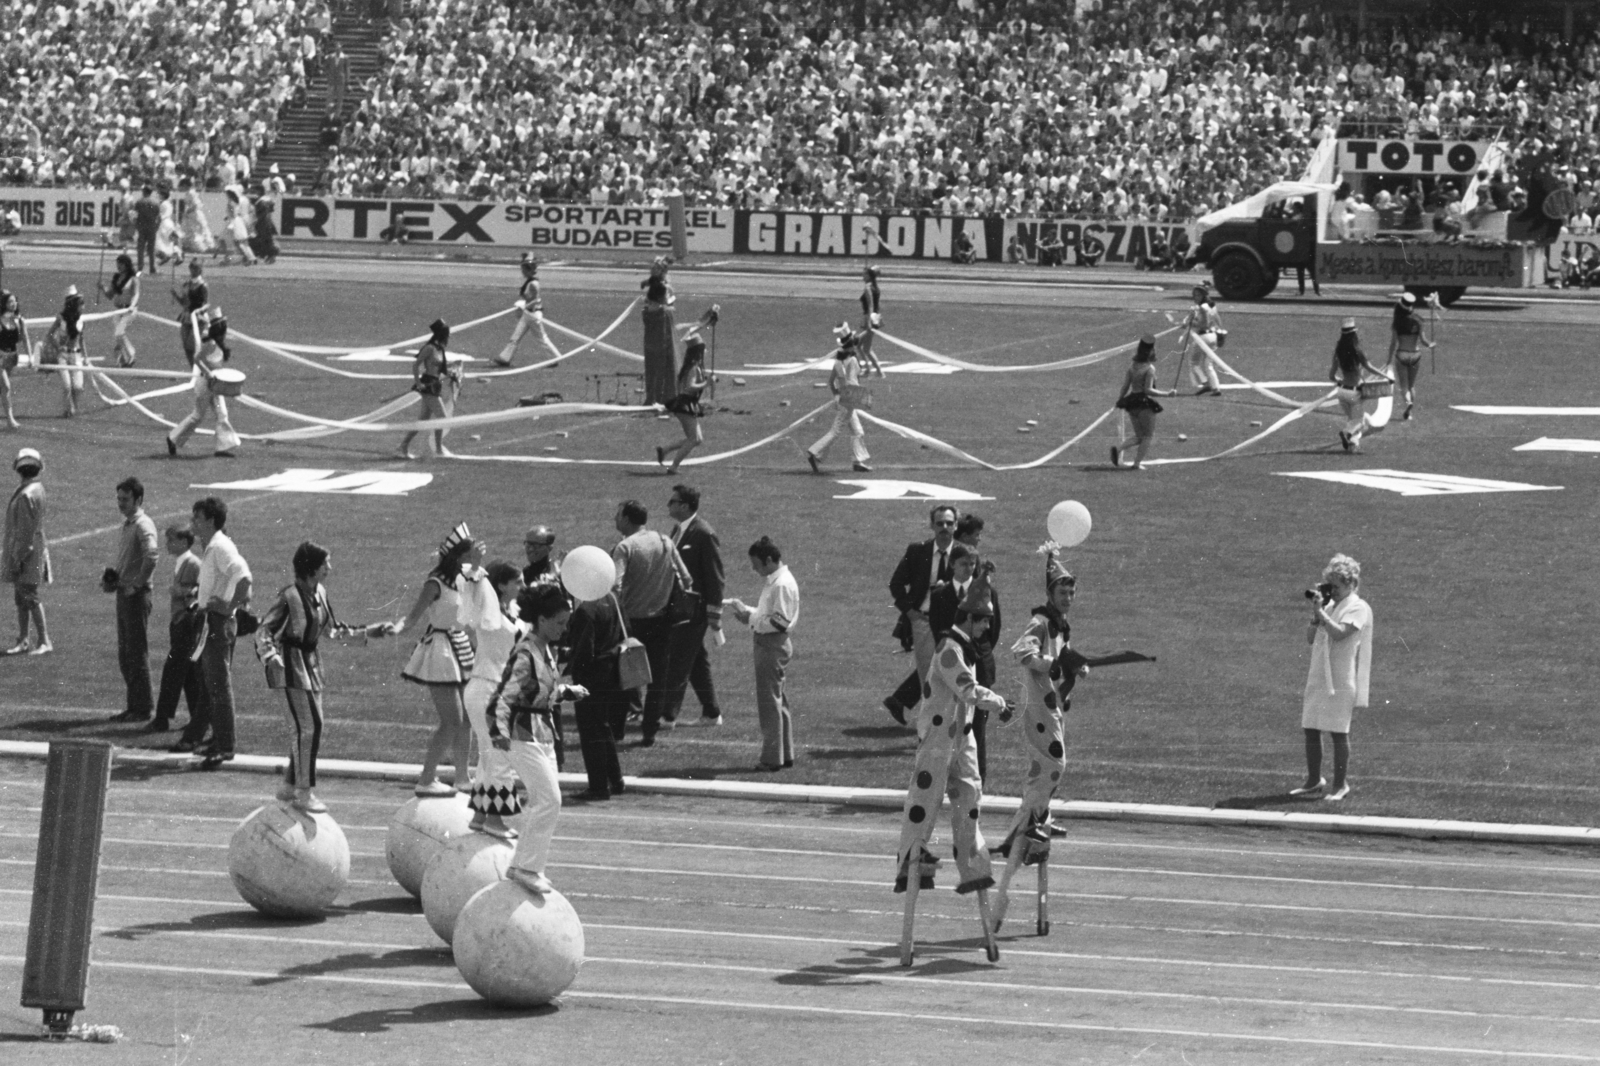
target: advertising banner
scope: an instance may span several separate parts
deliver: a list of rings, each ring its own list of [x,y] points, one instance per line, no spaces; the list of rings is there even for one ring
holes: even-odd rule
[[[105,232],[116,229],[121,195],[119,190],[82,190],[55,188],[0,187],[0,213],[16,209],[23,230],[53,234]],[[213,233],[220,227],[226,200],[221,192],[203,192],[201,196]],[[182,197],[175,192],[172,198],[176,220],[183,217]]]
[[[1407,140],[1397,139],[1346,139],[1339,142],[1338,170],[1345,173],[1373,173],[1378,174],[1468,176],[1474,174],[1488,153],[1488,142]]]
[[[504,245],[562,252],[586,249],[628,249],[664,255],[673,249],[669,211],[663,207],[350,198],[286,196],[280,208],[279,229],[285,239],[376,241],[394,238],[402,229],[411,242],[472,245]],[[685,211],[690,251],[727,253],[732,250],[732,210],[690,208]]]
[[[1407,243],[1403,245],[1361,244],[1323,244],[1318,247],[1317,273],[1321,282],[1386,283],[1409,285],[1516,287],[1524,284],[1526,254],[1522,247],[1487,249],[1456,245]]]
[[[970,239],[975,260],[1000,262],[1003,251],[1003,220],[996,218],[975,218],[811,212],[756,212],[734,211],[732,251],[737,253],[816,256],[845,258],[858,257],[952,259],[959,234]]]
[[[1165,242],[1169,253],[1187,254],[1194,244],[1193,225],[1137,221],[1006,219],[1004,224],[1006,247],[1010,249],[1013,236],[1017,239],[1019,255],[1024,262],[1038,263],[1040,245],[1053,249],[1057,242],[1061,247],[1061,263],[1065,265],[1094,264],[1138,265],[1152,257],[1152,249]]]

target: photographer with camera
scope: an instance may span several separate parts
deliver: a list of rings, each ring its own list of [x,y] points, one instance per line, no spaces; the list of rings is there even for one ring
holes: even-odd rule
[[[1360,564],[1348,555],[1336,554],[1323,569],[1321,584],[1304,592],[1313,609],[1306,636],[1312,652],[1303,699],[1302,723],[1308,772],[1304,785],[1289,792],[1290,796],[1308,796],[1329,789],[1322,772],[1322,731],[1331,734],[1334,761],[1332,788],[1322,796],[1326,801],[1340,801],[1348,795],[1349,734],[1354,707],[1368,707],[1372,649],[1373,615],[1370,606],[1356,593],[1360,583]]]

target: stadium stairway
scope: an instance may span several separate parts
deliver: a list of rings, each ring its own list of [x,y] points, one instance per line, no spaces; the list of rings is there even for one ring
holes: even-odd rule
[[[309,71],[307,93],[303,102],[287,104],[280,115],[278,138],[272,148],[260,153],[253,176],[258,187],[269,166],[276,163],[292,190],[297,184],[307,190],[315,185],[328,153],[321,143],[321,125],[330,103],[330,81],[322,71],[320,54],[315,68]],[[347,122],[364,97],[363,86],[381,70],[380,44],[389,29],[385,21],[363,21],[348,15],[337,17],[332,26],[333,36],[343,48],[349,60],[348,88],[340,116],[341,124]]]

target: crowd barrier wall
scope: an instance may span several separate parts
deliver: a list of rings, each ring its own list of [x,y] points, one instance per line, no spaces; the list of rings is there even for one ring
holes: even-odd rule
[[[1193,244],[1193,224],[1185,223],[805,211],[760,211],[690,207],[683,212],[689,253],[932,259],[950,260],[959,234],[967,234],[978,261],[1003,262],[1014,236],[1023,261],[1037,262],[1040,242],[1058,239],[1068,264],[1087,258],[1106,264],[1135,264],[1147,255],[1158,234],[1170,245]],[[382,242],[400,224],[412,242],[466,245],[500,245],[561,253],[585,249],[628,249],[662,255],[674,249],[670,210],[662,207],[290,195],[283,198],[275,213],[280,236],[291,241]],[[103,234],[116,227],[120,195],[116,190],[0,187],[0,210],[17,208],[25,232]],[[226,203],[222,192],[203,192],[202,199],[213,233],[220,229]]]

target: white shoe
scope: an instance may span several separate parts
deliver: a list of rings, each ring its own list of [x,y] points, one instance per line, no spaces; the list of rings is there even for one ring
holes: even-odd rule
[[[1337,790],[1324,796],[1323,800],[1329,802],[1336,802],[1341,801],[1349,795],[1351,790],[1347,782]]]
[[[452,786],[439,780],[435,780],[427,783],[419,783],[414,789],[414,795],[420,798],[451,797],[455,795],[457,790]]]
[[[1322,790],[1326,788],[1327,783],[1325,778],[1320,778],[1315,784],[1311,785],[1303,786],[1290,790],[1288,794],[1292,796],[1302,796],[1311,794]]]
[[[541,896],[553,891],[553,884],[541,873],[517,867],[511,867],[507,873],[507,879],[517,884],[529,892]]]
[[[303,812],[313,814],[327,812],[328,808],[310,789],[296,790],[293,802],[294,807]]]

